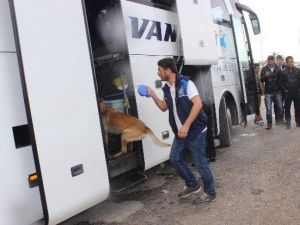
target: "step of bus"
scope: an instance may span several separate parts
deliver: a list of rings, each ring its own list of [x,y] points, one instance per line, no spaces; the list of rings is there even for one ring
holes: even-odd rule
[[[108,162],[109,176],[112,178],[116,177],[120,175],[138,168],[139,166],[139,155],[138,151],[134,151],[122,156],[115,159],[110,159]]]
[[[126,189],[144,181],[147,180],[147,176],[144,174],[137,171],[132,171],[125,174],[119,176],[112,179],[110,183],[112,192],[120,192]]]

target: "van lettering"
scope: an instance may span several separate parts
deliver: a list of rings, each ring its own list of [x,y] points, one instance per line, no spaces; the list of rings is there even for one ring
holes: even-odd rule
[[[141,39],[142,36],[145,31],[146,28],[149,22],[149,20],[143,19],[142,18],[143,22],[140,28],[138,26],[138,18],[134,17],[128,17],[131,19],[132,35],[133,38]]]
[[[166,24],[166,30],[164,38],[164,41],[169,41],[170,36],[171,38],[171,42],[176,42],[176,27],[174,24],[174,28],[172,31],[172,25],[167,23]]]
[[[176,36],[177,38],[176,30],[176,26],[168,23],[165,23],[166,27],[166,29],[164,33],[164,38],[162,39],[163,35],[161,26],[161,22],[157,21],[152,21],[151,20],[152,24],[145,39],[150,40],[153,36],[154,38],[155,36],[158,41],[163,41],[167,42],[171,41],[172,42],[176,42]],[[129,17],[131,21],[132,33],[132,38],[141,39],[145,31],[149,24],[150,20],[144,19],[142,19],[142,23],[139,28],[139,19],[135,17]]]
[[[162,41],[161,25],[161,23],[156,21],[152,21],[152,25],[149,32],[148,33],[147,37],[146,38],[146,39],[150,40],[152,36],[156,36],[157,38],[157,40]]]

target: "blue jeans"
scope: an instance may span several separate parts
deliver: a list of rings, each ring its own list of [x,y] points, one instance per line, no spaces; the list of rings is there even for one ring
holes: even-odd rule
[[[278,94],[265,94],[265,98],[266,112],[267,123],[270,124],[272,123],[272,103],[274,100],[274,107],[277,107],[278,121],[283,121],[283,110],[282,97],[280,93],[276,93]]]
[[[190,137],[190,134],[184,139],[179,139],[175,137],[172,146],[170,156],[170,161],[179,174],[185,181],[187,187],[197,187],[198,183],[193,174],[189,168],[186,164],[183,159],[184,154],[187,149],[189,150],[195,163],[197,169],[200,174],[203,181],[204,188],[204,192],[210,195],[215,195],[216,193],[214,181],[213,176],[209,167],[208,164],[205,153],[206,133],[207,132],[203,132],[196,136]]]

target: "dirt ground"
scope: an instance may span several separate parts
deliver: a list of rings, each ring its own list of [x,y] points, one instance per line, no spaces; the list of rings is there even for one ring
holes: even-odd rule
[[[300,224],[300,128],[296,128],[294,123],[290,130],[286,129],[284,125],[276,126],[271,130],[267,130],[251,122],[250,126],[246,128],[239,126],[234,128],[234,138],[232,148],[217,148],[217,161],[210,164],[217,186],[217,198],[214,202],[203,205],[193,205],[192,200],[202,193],[194,194],[184,199],[178,199],[177,194],[183,189],[184,184],[168,163],[154,168],[147,172],[148,180],[125,192],[112,195],[105,204],[113,204],[101,219],[94,214],[100,214],[104,207],[102,206],[83,213],[64,223],[64,225],[86,225],[90,224],[101,225],[196,225],[253,225],[260,224],[293,225]],[[120,220],[115,220],[119,214],[113,207],[123,203],[125,204],[122,212],[130,211],[131,207],[125,205],[131,203],[140,204],[130,213]],[[109,213],[112,219],[108,221]]]

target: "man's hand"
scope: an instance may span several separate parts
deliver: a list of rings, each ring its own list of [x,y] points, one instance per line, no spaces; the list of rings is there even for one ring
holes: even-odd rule
[[[148,92],[151,98],[152,96],[152,98],[157,95],[155,93],[153,90],[153,89],[148,86]]]
[[[203,106],[202,101],[199,95],[197,95],[190,99],[192,101],[193,105],[190,113],[184,124],[182,126],[178,131],[178,134],[177,134],[179,138],[185,138],[187,135],[190,127],[197,117]]]
[[[269,77],[273,76],[273,73],[269,71],[268,70],[265,74],[265,77]]]
[[[187,134],[188,136],[189,127],[187,125],[183,125],[179,130],[177,135],[178,135],[179,138],[186,138]]]
[[[148,86],[148,92],[150,96],[151,98],[152,96],[152,98],[161,111],[163,111],[163,112],[167,110],[168,108],[166,103],[165,100],[163,100],[159,99],[153,90]]]

